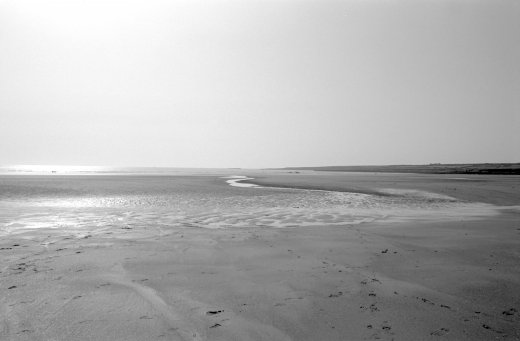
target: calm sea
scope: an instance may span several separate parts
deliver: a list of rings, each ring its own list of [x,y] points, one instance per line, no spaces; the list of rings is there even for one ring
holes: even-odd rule
[[[140,231],[159,234],[182,228],[249,228],[253,227],[282,228],[305,226],[345,225],[376,221],[380,222],[413,219],[458,219],[477,215],[490,208],[481,204],[462,203],[452,198],[419,191],[397,192],[384,196],[354,193],[297,189],[230,187],[229,175],[248,175],[246,170],[230,169],[129,168],[83,168],[48,166],[38,168],[0,167],[0,234],[24,233],[45,229],[78,235],[102,233],[126,233]]]

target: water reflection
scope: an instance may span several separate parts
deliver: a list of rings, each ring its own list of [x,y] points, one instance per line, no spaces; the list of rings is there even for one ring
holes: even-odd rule
[[[382,196],[355,193],[269,188],[234,188],[227,186],[224,179],[206,178],[187,178],[182,180],[166,178],[151,179],[114,178],[74,179],[49,183],[49,179],[37,180],[29,186],[26,182],[20,184],[0,201],[0,222],[3,233],[17,233],[32,229],[57,229],[80,235],[87,233],[145,231],[164,233],[173,228],[210,228],[255,227],[277,228],[307,226],[357,224],[373,221],[391,221],[411,219],[473,219],[478,216],[495,214],[494,206],[490,205],[460,202],[452,198],[419,191],[405,191],[387,190],[390,195]]]

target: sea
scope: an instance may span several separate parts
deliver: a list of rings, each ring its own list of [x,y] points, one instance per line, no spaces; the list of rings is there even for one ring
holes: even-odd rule
[[[382,190],[380,194],[368,194],[292,188],[283,188],[259,186],[254,184],[255,177],[264,174],[272,175],[283,171],[233,169],[93,167],[67,166],[2,166],[0,170],[0,235],[26,234],[37,231],[51,231],[69,235],[82,236],[108,233],[122,236],[137,231],[148,234],[167,234],[178,229],[281,228],[321,227],[331,225],[342,227],[361,226],[365,223],[385,223],[401,221],[473,219],[478,216],[494,214],[492,205],[463,202],[448,196],[420,191],[389,189]]]

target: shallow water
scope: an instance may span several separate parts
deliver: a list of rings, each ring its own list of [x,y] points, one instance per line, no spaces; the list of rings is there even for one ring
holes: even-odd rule
[[[380,195],[313,190],[239,186],[243,177],[224,177],[220,174],[191,176],[179,175],[104,175],[88,176],[82,175],[0,176],[0,232],[4,234],[18,233],[33,229],[57,229],[80,235],[113,231],[138,231],[146,230],[152,233],[166,233],[173,228],[201,228],[254,227],[279,228],[290,227],[357,224],[374,221],[433,220],[449,220],[472,219],[497,213],[493,205],[461,202],[453,198],[427,192],[410,190],[382,189]]]

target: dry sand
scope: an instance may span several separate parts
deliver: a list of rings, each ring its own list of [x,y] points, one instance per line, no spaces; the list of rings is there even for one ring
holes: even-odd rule
[[[468,180],[449,180],[457,176],[407,175],[367,175],[354,181],[353,175],[335,174],[307,175],[281,174],[256,179],[260,185],[282,185],[371,192],[381,188],[418,189],[447,194],[465,200],[479,201],[505,207],[496,216],[477,220],[422,222],[369,223],[357,225],[287,228],[176,229],[170,234],[159,236],[141,235],[130,230],[83,236],[65,235],[54,229],[41,229],[3,238],[0,242],[1,267],[0,340],[374,340],[520,340],[520,222],[518,177],[479,177]]]

